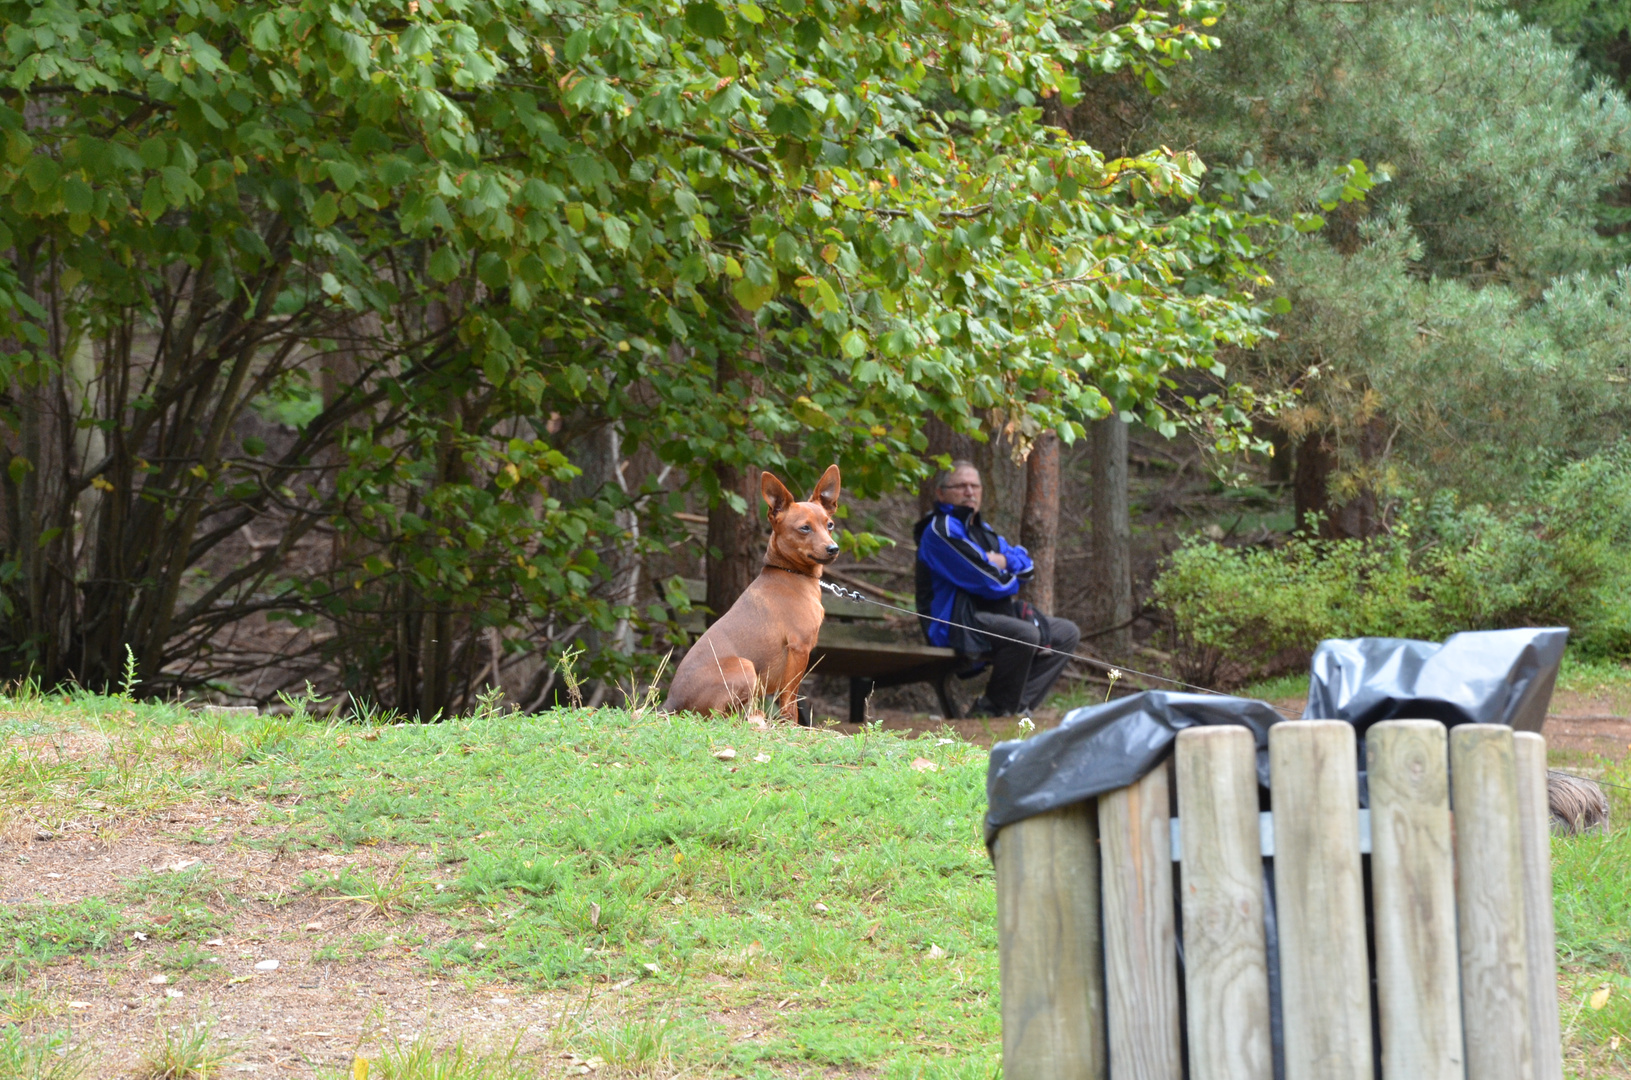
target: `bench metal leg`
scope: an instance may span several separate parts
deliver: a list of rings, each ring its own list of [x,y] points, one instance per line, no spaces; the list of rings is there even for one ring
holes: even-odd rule
[[[813,727],[813,707],[807,698],[800,696],[796,701],[797,722],[801,727]]]
[[[867,721],[867,702],[874,689],[875,679],[857,676],[850,679],[850,722],[859,725],[864,725]]]

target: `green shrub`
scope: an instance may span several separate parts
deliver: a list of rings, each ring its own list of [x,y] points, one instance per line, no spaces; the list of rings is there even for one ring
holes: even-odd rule
[[[1579,654],[1600,657],[1631,657],[1631,455],[1623,449],[1565,466],[1505,509],[1463,504],[1453,492],[1440,494],[1429,505],[1408,505],[1391,533],[1364,540],[1327,541],[1295,537],[1274,548],[1234,549],[1196,538],[1179,549],[1154,584],[1155,599],[1172,615],[1179,665],[1192,681],[1213,681],[1224,663],[1240,666],[1242,678],[1269,673],[1275,661],[1306,654],[1324,637],[1389,636],[1438,640],[1460,631],[1530,625],[1569,625]]]

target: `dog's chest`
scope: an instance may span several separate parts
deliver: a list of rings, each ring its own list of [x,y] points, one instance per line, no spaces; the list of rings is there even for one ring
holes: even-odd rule
[[[796,617],[789,619],[787,627],[787,639],[789,647],[798,650],[807,650],[815,645],[824,616],[824,612],[818,592],[812,596],[802,596],[798,599]]]

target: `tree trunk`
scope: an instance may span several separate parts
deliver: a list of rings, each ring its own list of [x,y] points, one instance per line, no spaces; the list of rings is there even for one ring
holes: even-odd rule
[[[709,624],[725,613],[753,580],[762,561],[764,544],[759,534],[757,508],[759,493],[756,472],[748,472],[731,465],[719,464],[714,469],[721,492],[720,500],[710,509],[708,517],[708,551],[706,602],[710,610]],[[737,513],[724,497],[724,492],[737,492],[747,501],[747,514]]]
[[[1120,628],[1098,638],[1104,650],[1114,657],[1124,657],[1131,647],[1130,621],[1132,617],[1131,555],[1128,480],[1128,426],[1115,415],[1091,424],[1093,474],[1091,515],[1099,629]]]
[[[1026,462],[1026,492],[1022,518],[1021,541],[1031,555],[1035,570],[1028,591],[1031,602],[1044,613],[1053,614],[1056,608],[1055,568],[1060,510],[1060,448],[1057,434],[1051,430],[1042,433],[1035,439]]]
[[[1304,437],[1297,445],[1293,484],[1293,495],[1295,527],[1299,531],[1311,531],[1318,535],[1325,536],[1330,525],[1330,509],[1328,487],[1329,478],[1335,467],[1335,457],[1322,432],[1312,432]],[[1320,520],[1316,523],[1309,520],[1310,515],[1319,515]]]
[[[1297,530],[1308,532],[1308,514],[1322,515],[1314,534],[1325,539],[1367,538],[1380,531],[1382,524],[1376,493],[1369,484],[1363,484],[1353,498],[1342,504],[1332,502],[1329,485],[1338,465],[1338,457],[1327,433],[1314,432],[1308,435],[1298,444],[1293,484],[1294,508]],[[1384,455],[1386,441],[1386,422],[1378,417],[1370,420],[1358,431],[1356,448],[1363,469]]]
[[[970,436],[956,431],[940,417],[931,414],[925,418],[923,431],[928,443],[924,456],[932,458],[944,455],[951,460],[972,460],[974,455],[974,441]],[[937,485],[941,470],[937,462],[920,490],[919,505],[919,516],[928,514],[938,499]]]
[[[989,436],[986,442],[973,444],[972,459],[981,474],[984,489],[980,512],[982,518],[1002,535],[1011,538],[1020,532],[1024,498],[1025,466],[1014,458],[1015,442],[987,410],[981,410],[981,422]]]
[[[725,613],[755,578],[763,561],[764,544],[759,534],[760,471],[721,461],[713,467],[721,496],[709,510],[706,597],[710,624]],[[751,370],[764,362],[752,314],[731,301],[731,310],[748,335],[742,358],[744,367]],[[737,367],[726,355],[716,361],[716,388],[723,396],[740,377]],[[734,510],[725,494],[731,492],[739,494],[745,502],[745,513]],[[734,393],[745,397],[748,391],[738,385]]]

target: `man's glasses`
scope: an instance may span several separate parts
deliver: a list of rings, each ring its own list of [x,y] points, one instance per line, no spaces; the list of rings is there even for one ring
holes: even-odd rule
[[[949,491],[977,491],[981,490],[982,485],[978,483],[962,483],[958,484],[942,484],[940,490]]]

